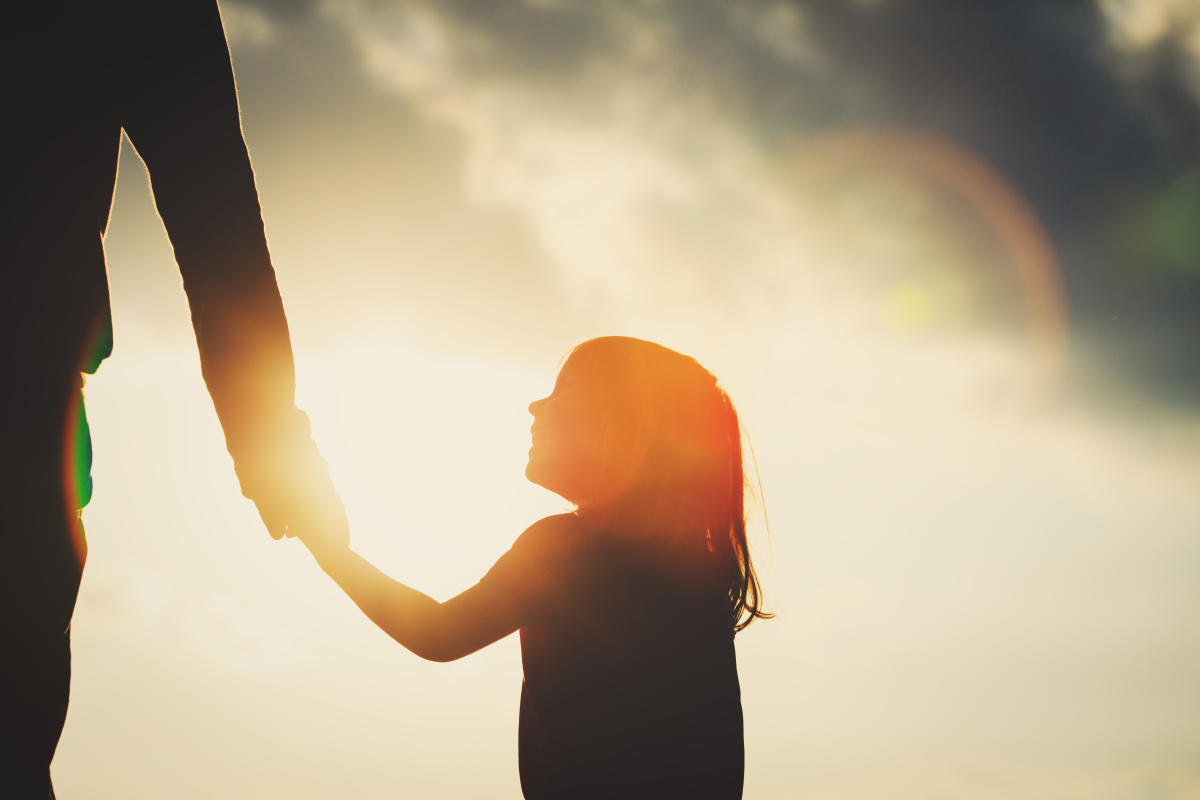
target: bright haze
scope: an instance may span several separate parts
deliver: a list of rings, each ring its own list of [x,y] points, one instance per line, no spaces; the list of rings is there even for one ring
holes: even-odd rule
[[[550,391],[560,359],[580,340],[611,333],[649,338],[696,357],[719,377],[740,409],[761,477],[749,533],[773,619],[737,636],[746,730],[746,798],[1194,798],[1200,795],[1200,99],[1200,14],[1190,0],[992,3],[531,0],[228,2],[222,4],[268,236],[297,352],[298,394],[348,509],[354,546],[391,574],[443,600],[474,583],[529,523],[566,505],[523,479],[532,401]],[[184,292],[140,162],[126,142],[106,245],[115,321],[115,353],[85,387],[95,446],[95,498],[84,514],[91,549],[74,622],[73,696],[53,775],[62,798],[519,797],[516,744],[520,665],[515,636],[453,665],[423,663],[370,625],[294,542],[272,542],[240,492],[200,375]]]

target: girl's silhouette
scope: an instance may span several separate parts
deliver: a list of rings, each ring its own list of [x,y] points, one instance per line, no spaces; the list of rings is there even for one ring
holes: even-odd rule
[[[743,775],[743,729],[733,635],[763,613],[760,590],[747,547],[743,506],[744,485],[739,424],[732,403],[711,374],[692,359],[649,341],[609,336],[580,344],[565,362],[551,395],[530,405],[534,421],[526,476],[576,505],[575,512],[546,518],[528,528],[475,586],[442,604],[383,575],[339,540],[302,536],[322,567],[378,626],[415,654],[437,662],[458,659],[519,630],[524,671],[519,740],[521,784],[526,798],[740,798]]]

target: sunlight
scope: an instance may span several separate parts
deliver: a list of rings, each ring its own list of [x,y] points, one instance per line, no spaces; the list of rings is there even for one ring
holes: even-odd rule
[[[329,461],[335,483],[342,488],[355,546],[386,564],[398,564],[404,578],[442,599],[472,584],[525,527],[542,515],[563,510],[565,502],[528,483],[524,476],[531,420],[526,405],[551,390],[556,365],[537,372],[508,361],[417,350],[399,335],[385,333],[366,342],[345,345],[309,358],[300,353],[302,378],[297,401],[314,419],[314,434]]]
[[[1200,608],[1195,578],[1200,433],[1193,419],[1114,370],[1094,384],[1072,383],[1073,335],[1060,274],[1087,284],[1092,265],[1074,263],[1069,229],[1033,208],[1036,191],[1003,169],[996,140],[970,135],[989,110],[925,96],[932,74],[952,73],[924,46],[911,48],[940,68],[913,73],[921,95],[884,92],[888,48],[853,38],[839,57],[817,23],[825,11],[780,16],[778,4],[434,4],[393,7],[327,0],[280,13],[272,4],[224,3],[264,221],[296,352],[297,392],[348,514],[352,546],[383,571],[439,600],[474,584],[528,525],[568,504],[524,478],[532,419],[526,406],[551,391],[560,357],[599,334],[644,337],[695,357],[728,389],[761,471],[762,496],[748,506],[750,538],[769,609],[779,615],[736,638],[746,743],[746,798],[1195,796]],[[120,188],[105,242],[118,348],[84,387],[95,452],[95,496],[83,515],[91,547],[72,630],[75,672],[67,728],[53,763],[62,797],[517,797],[517,707],[522,673],[516,636],[447,666],[421,661],[375,628],[293,541],[271,541],[252,504],[242,497],[201,372],[172,247],[156,214],[143,167],[126,141]],[[1145,48],[1170,33],[1183,0],[1130,10],[1101,2],[1128,48]],[[848,120],[888,118],[895,108],[935,108],[912,128],[850,128]],[[905,4],[844,3],[872,29]],[[815,73],[752,74],[774,51]],[[1106,395],[1117,384],[1136,398],[1114,411]],[[1037,142],[1015,138],[1011,164]],[[1052,150],[1068,164],[1074,141]]]

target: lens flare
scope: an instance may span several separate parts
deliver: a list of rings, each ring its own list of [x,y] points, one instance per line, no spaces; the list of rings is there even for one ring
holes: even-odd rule
[[[1013,184],[995,168],[965,146],[945,137],[920,131],[849,129],[804,139],[793,148],[790,164],[805,174],[827,177],[867,167],[883,173],[908,175],[927,181],[945,190],[972,210],[999,239],[1019,285],[1031,338],[1045,378],[1054,379],[1060,374],[1067,354],[1069,337],[1067,313],[1057,257],[1051,240],[1036,212]]]
[[[61,464],[64,505],[70,517],[72,532],[72,542],[78,562],[81,566],[86,558],[87,546],[81,521],[78,514],[91,500],[93,485],[91,474],[92,458],[91,438],[81,391],[73,393],[67,405],[66,419],[64,420]]]

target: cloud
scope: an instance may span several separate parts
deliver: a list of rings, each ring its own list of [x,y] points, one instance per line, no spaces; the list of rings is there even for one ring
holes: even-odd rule
[[[313,4],[307,14],[343,31],[366,81],[421,118],[454,131],[464,151],[467,196],[485,206],[514,209],[571,291],[598,306],[672,309],[720,297],[750,316],[763,314],[763,302],[804,303],[854,273],[910,271],[905,287],[881,287],[901,314],[920,317],[934,295],[943,306],[974,302],[996,288],[986,269],[962,279],[945,270],[926,275],[927,252],[885,269],[897,245],[865,252],[829,234],[828,220],[807,213],[825,202],[787,170],[789,154],[809,137],[849,129],[900,129],[930,133],[962,146],[1001,173],[1030,203],[1059,253],[1074,330],[1084,338],[1081,352],[1110,372],[1134,374],[1147,385],[1185,398],[1200,395],[1200,366],[1187,343],[1200,335],[1200,314],[1179,285],[1196,286],[1186,267],[1200,255],[1186,237],[1162,244],[1160,217],[1187,217],[1178,183],[1199,168],[1194,144],[1200,125],[1195,89],[1195,22],[1184,2],[928,4],[894,2],[675,2],[411,2],[383,4],[352,1]],[[917,236],[901,212],[906,201],[938,205],[928,186],[891,173],[911,185],[888,200],[867,180],[841,182],[877,205],[875,223],[889,242],[955,240],[961,220],[946,210]],[[978,240],[957,255],[962,266],[996,259]],[[1002,289],[994,315],[1011,315]],[[257,6],[283,20],[278,8]]]
[[[1200,66],[1200,8],[1188,0],[1143,0],[1139,2],[1129,2],[1122,0],[1099,0],[1098,4],[1109,23],[1113,40],[1117,47],[1127,52],[1135,53],[1160,47],[1167,44],[1181,48],[1195,63],[1193,67]]]
[[[481,202],[522,208],[544,247],[579,288],[600,288],[628,297],[638,285],[637,276],[656,272],[642,261],[650,255],[640,218],[658,207],[701,203],[712,197],[740,197],[747,192],[736,162],[752,158],[706,88],[680,92],[682,69],[676,57],[678,34],[670,18],[650,5],[406,4],[380,9],[365,3],[328,3],[325,11],[346,25],[360,45],[367,71],[425,114],[459,130],[467,150],[467,178],[471,195]]]
[[[276,27],[267,13],[255,7],[231,3],[222,8],[222,18],[227,38],[232,48],[244,45],[260,46],[272,43],[276,33]]]
[[[203,664],[222,669],[254,675],[273,674],[297,668],[305,662],[307,656],[281,625],[241,598],[213,595],[204,599],[199,606],[186,609],[179,624],[179,637],[194,659]]]

